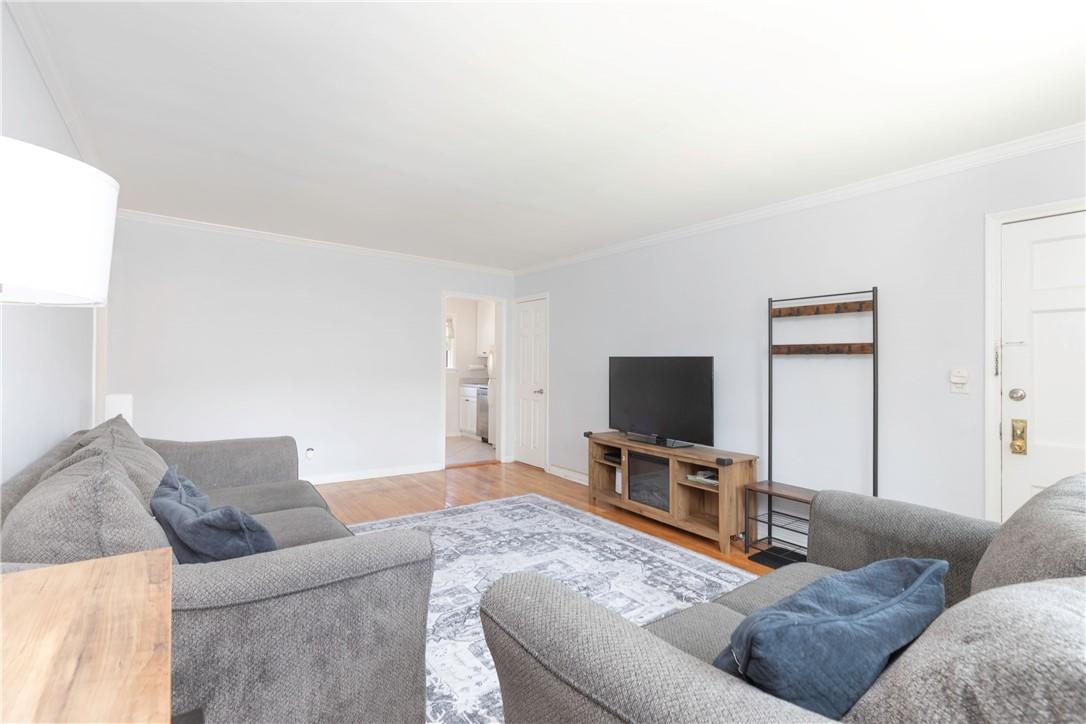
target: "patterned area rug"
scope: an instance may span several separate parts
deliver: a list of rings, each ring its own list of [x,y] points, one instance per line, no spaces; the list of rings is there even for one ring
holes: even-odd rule
[[[718,596],[755,577],[744,571],[610,521],[533,494],[349,526],[358,535],[400,527],[430,532],[435,551],[435,568],[428,620],[427,667],[428,721],[450,724],[502,721],[500,689],[484,637],[477,607],[482,593],[505,573],[528,570],[551,577],[640,626],[674,611]]]

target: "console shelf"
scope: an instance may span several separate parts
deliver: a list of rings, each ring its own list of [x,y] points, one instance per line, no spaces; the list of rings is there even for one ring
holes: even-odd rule
[[[730,552],[731,538],[744,529],[741,496],[745,486],[754,482],[757,456],[700,446],[680,448],[669,448],[631,440],[616,432],[585,432],[589,449],[589,482],[592,504],[619,507],[717,542],[721,552]],[[688,476],[704,470],[716,471],[718,485],[689,480]],[[620,453],[621,465],[604,459],[604,453]],[[634,490],[631,498],[631,454],[633,459]]]

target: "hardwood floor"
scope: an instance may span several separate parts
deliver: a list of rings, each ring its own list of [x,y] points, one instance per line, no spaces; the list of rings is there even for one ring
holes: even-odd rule
[[[448,436],[446,440],[446,466],[450,467],[491,462],[496,462],[496,452],[494,446],[469,437],[459,436]]]
[[[725,555],[721,553],[713,541],[667,526],[620,509],[590,505],[588,487],[546,473],[539,469],[522,463],[511,463],[449,469],[434,472],[321,485],[317,487],[336,517],[348,524],[429,511],[506,497],[535,493],[671,542],[759,575],[769,572],[770,568],[748,561],[740,547]]]

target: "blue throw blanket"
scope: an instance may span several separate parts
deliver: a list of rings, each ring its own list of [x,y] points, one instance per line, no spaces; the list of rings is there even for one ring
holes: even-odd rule
[[[211,509],[208,497],[190,480],[180,475],[171,466],[150,500],[151,510],[164,530],[179,563],[198,563],[224,560],[277,549],[276,543],[267,529],[248,514],[233,506]]]
[[[752,613],[732,632],[731,643],[714,661],[714,666],[743,677],[768,693],[828,717],[840,719],[880,675],[891,656],[914,640],[945,609],[944,578],[949,566],[946,561],[899,558],[881,561],[856,570],[826,576],[770,606]]]

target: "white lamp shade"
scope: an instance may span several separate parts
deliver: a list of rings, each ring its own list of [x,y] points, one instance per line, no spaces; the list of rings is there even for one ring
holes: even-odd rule
[[[107,394],[104,399],[104,409],[105,419],[111,419],[120,414],[130,425],[134,425],[133,418],[133,394],[112,393],[114,394]]]
[[[106,174],[84,163],[46,149],[6,137],[0,137],[0,302],[10,302],[67,305],[100,305],[106,303],[119,187],[116,181]]]

